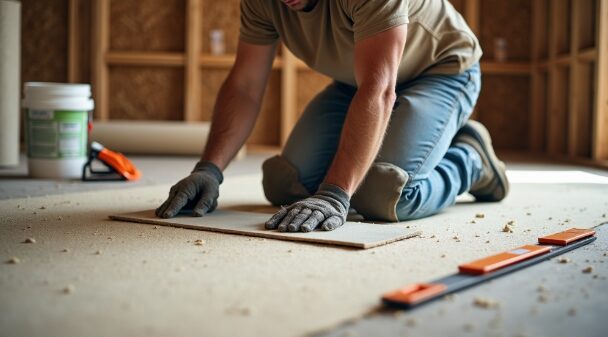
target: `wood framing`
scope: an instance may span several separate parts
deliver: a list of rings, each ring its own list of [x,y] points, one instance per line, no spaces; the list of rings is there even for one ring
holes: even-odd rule
[[[592,157],[596,160],[608,160],[608,0],[599,0],[598,16],[599,15],[597,36],[598,50],[597,72],[596,76],[597,95],[595,101],[594,125],[593,134],[593,146]]]
[[[81,62],[80,57],[80,28],[79,30],[80,17],[79,13],[81,5],[79,0],[69,0],[68,11],[68,63],[68,71],[67,78],[70,83],[75,83],[80,81],[81,76],[79,67]]]
[[[544,124],[546,107],[545,92],[545,86],[544,75],[540,67],[542,60],[544,50],[542,48],[546,34],[547,21],[546,6],[546,0],[533,0],[532,9],[532,17],[535,18],[532,24],[531,55],[532,65],[530,110],[531,112],[529,133],[530,151],[539,153],[544,149],[545,139],[545,129]]]
[[[200,98],[200,73],[199,58],[201,51],[201,33],[202,5],[201,0],[187,0],[187,16],[186,39],[185,78],[184,90],[185,94],[184,101],[184,121],[195,121],[200,107],[199,96]]]
[[[567,120],[568,124],[568,137],[567,152],[569,156],[575,156],[579,153],[578,146],[580,143],[579,136],[580,122],[582,113],[579,109],[579,103],[582,99],[582,91],[581,80],[585,80],[581,76],[579,69],[579,62],[578,58],[579,50],[579,35],[580,21],[585,19],[581,17],[584,1],[573,1],[570,16],[571,23],[570,28],[570,55],[569,62],[570,80],[571,84],[569,88],[569,97],[568,116]]]
[[[568,157],[579,162],[608,160],[608,0],[519,0],[513,4],[493,0],[454,0],[455,5],[480,39],[485,55],[481,62],[486,91],[482,90],[478,112],[473,116],[487,123],[503,148],[549,155],[561,158]],[[214,102],[214,94],[234,62],[238,30],[238,1],[211,3],[207,0],[180,0],[163,14],[153,9],[163,5],[162,1],[125,3],[113,2],[110,9],[110,0],[68,0],[69,6],[68,81],[88,81],[87,69],[77,66],[86,62],[87,50],[83,48],[83,31],[78,29],[88,20],[80,16],[82,9],[91,7],[91,40],[90,71],[96,105],[95,119],[104,120],[125,116],[135,119],[156,118],[179,118],[184,121],[209,120],[209,111]],[[284,145],[307,100],[314,96],[316,88],[310,88],[312,79],[309,67],[283,47],[274,61],[272,79],[258,123],[250,140],[258,148],[277,150]],[[165,106],[176,110],[166,114],[149,108],[139,109],[142,99],[131,103],[125,93],[141,94],[152,89],[128,90],[129,84],[120,84],[136,78],[139,84],[150,78],[155,86],[165,80],[180,82],[161,87],[165,90],[159,97],[170,97],[175,101]],[[212,29],[222,29],[226,35],[226,55],[212,55],[208,44],[209,34]],[[509,58],[505,61],[493,60],[493,41],[498,38],[507,39]],[[142,22],[155,25],[142,45],[141,41],[133,46],[128,42],[138,35]],[[132,105],[138,113],[127,113],[110,102],[110,88],[113,95],[122,91],[121,107]],[[504,12],[497,13],[494,6],[527,10],[513,22]],[[526,134],[514,141],[513,136],[521,133],[521,128],[527,128]],[[128,9],[128,15],[116,19],[123,7]],[[512,105],[501,106],[500,101],[518,102]],[[530,35],[522,36],[529,23]],[[183,26],[175,25],[176,20],[183,20]],[[510,121],[518,126],[503,127]],[[299,89],[307,89],[303,96]],[[164,21],[170,23],[165,30]],[[158,42],[153,38],[159,33]]]
[[[109,87],[109,80],[108,67],[105,61],[105,57],[108,51],[109,41],[109,0],[93,0],[92,31],[92,60],[91,73],[93,89],[93,95],[95,99],[95,118],[99,120],[104,121],[109,119],[108,97]]]

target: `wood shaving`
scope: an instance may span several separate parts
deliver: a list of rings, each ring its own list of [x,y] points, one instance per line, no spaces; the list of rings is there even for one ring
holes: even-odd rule
[[[476,297],[473,302],[474,305],[481,308],[486,309],[492,309],[499,308],[500,305],[499,302],[491,299],[486,298]]]
[[[440,254],[442,255],[439,257],[444,258],[446,257],[446,254]]]
[[[418,323],[416,319],[414,318],[409,318],[405,321],[405,325],[409,327],[415,327],[417,324]]]
[[[198,246],[201,246],[205,244],[205,241],[201,239],[198,239],[194,241],[194,244]]]
[[[474,216],[477,218],[485,218],[485,214],[483,213],[478,213]]]
[[[515,225],[515,220],[511,220],[506,223],[511,226]]]
[[[570,259],[566,257],[561,257],[557,259],[560,264],[565,264],[571,262],[571,259]]]
[[[593,266],[589,266],[585,268],[581,271],[584,273],[592,273],[594,269]]]
[[[56,219],[59,221],[62,221],[63,219],[63,217],[62,216],[58,216]]]
[[[467,332],[473,332],[475,330],[475,326],[471,323],[466,323],[463,327],[464,331]]]
[[[548,290],[542,285],[540,285],[537,289],[538,292],[545,292]]]
[[[17,264],[21,262],[19,258],[17,257],[11,257],[10,259],[5,262],[8,264]]]
[[[488,240],[484,243],[489,244],[490,242],[490,240]]]
[[[60,251],[66,253],[69,252],[69,249],[65,248]]]
[[[35,244],[36,242],[35,238],[27,238],[22,242],[24,243]]]
[[[576,314],[576,308],[570,308],[568,311],[568,315],[571,316],[575,316]]]
[[[529,212],[526,213],[527,216],[531,216],[533,214]]]
[[[95,253],[95,255],[101,255],[102,253],[102,251],[101,250],[97,250]]]
[[[538,302],[543,303],[547,303],[549,299],[547,295],[545,294],[540,294],[537,299],[538,299]]]
[[[505,225],[502,230],[502,232],[509,233],[513,233],[513,229],[509,224],[505,224]]]
[[[155,229],[159,229],[159,226],[156,226],[156,225],[152,228]]]
[[[65,294],[71,294],[75,292],[75,286],[71,285],[68,285],[61,291]]]
[[[455,300],[456,296],[453,294],[448,294],[443,297],[444,300],[452,302]]]

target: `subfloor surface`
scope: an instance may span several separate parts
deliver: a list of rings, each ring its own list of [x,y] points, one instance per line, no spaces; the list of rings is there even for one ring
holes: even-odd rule
[[[383,315],[380,321],[369,320],[379,307],[380,294],[406,284],[430,280],[455,272],[457,264],[533,242],[540,236],[573,227],[592,227],[608,221],[608,177],[603,172],[570,166],[510,163],[511,193],[502,203],[478,204],[466,195],[445,212],[425,219],[395,225],[423,231],[423,236],[364,251],[307,244],[112,221],[106,217],[110,214],[154,208],[164,200],[171,183],[185,175],[194,164],[196,158],[175,158],[133,157],[146,176],[140,183],[95,183],[40,181],[28,179],[22,169],[0,171],[0,310],[0,336],[187,336],[300,336],[313,334],[410,336],[449,335],[543,336],[570,335],[570,329],[542,330],[547,324],[588,326],[583,335],[607,329],[606,288],[606,244],[605,240],[565,255],[571,260],[564,264],[552,261],[455,296],[453,301],[438,301],[412,313]],[[259,166],[265,156],[253,156],[231,165],[220,193],[221,205],[264,205]],[[501,304],[497,309],[481,309],[473,305],[471,298],[486,297]],[[513,223],[513,233],[502,232],[508,222]],[[591,273],[581,272],[591,265]],[[31,237],[36,243],[23,243]]]

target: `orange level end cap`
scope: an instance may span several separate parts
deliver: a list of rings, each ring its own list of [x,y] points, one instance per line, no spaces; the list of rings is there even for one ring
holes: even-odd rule
[[[524,245],[518,248],[481,259],[468,263],[459,266],[460,273],[478,275],[494,271],[541,254],[547,253],[551,250],[551,246]]]
[[[547,244],[552,245],[565,246],[573,242],[584,238],[593,236],[596,232],[594,230],[586,229],[582,229],[572,228],[565,231],[550,235],[538,238],[539,244]]]
[[[438,283],[416,283],[385,294],[382,299],[394,302],[398,302],[407,304],[412,305],[425,299],[433,297],[439,294],[444,291],[448,287],[446,285]]]

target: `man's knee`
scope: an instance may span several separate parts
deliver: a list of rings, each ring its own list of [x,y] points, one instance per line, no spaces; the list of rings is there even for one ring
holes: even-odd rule
[[[266,198],[274,205],[286,205],[310,196],[306,188],[300,183],[297,169],[282,156],[278,155],[265,161],[262,166],[263,176],[263,187]]]
[[[399,201],[403,190],[408,182],[409,178],[408,173],[399,167],[389,163],[374,163],[369,170],[365,179],[353,196],[351,204],[357,211],[367,219],[373,220],[394,221],[399,221],[399,217],[397,211],[397,205]]]

